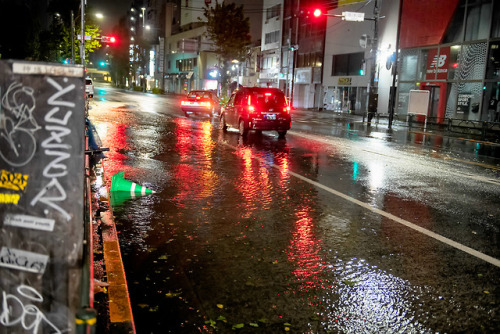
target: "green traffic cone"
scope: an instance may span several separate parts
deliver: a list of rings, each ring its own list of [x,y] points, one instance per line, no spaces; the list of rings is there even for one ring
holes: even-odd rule
[[[154,191],[130,181],[124,179],[124,171],[120,171],[112,176],[111,187],[111,192],[128,192],[131,196],[140,195],[145,195],[155,193]]]

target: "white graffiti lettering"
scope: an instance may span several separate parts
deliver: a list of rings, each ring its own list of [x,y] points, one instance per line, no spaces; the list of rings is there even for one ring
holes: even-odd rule
[[[46,139],[41,143],[44,148],[57,149],[69,149],[71,146],[67,144],[62,144],[63,140],[63,137],[67,136],[72,133],[68,128],[60,126],[49,126],[49,125],[44,128],[48,131],[50,131],[50,137]]]
[[[21,285],[17,289],[18,296],[11,294],[7,294],[4,290],[2,293],[2,300],[0,318],[0,324],[6,327],[12,327],[21,325],[24,330],[34,333],[38,333],[41,325],[45,324],[50,327],[53,333],[61,333],[69,331],[67,330],[61,330],[52,323],[34,303],[39,303],[43,302],[43,297],[37,290],[29,286]]]
[[[71,158],[69,153],[50,150],[45,150],[45,154],[48,156],[58,156],[50,162],[50,164],[45,167],[43,171],[43,176],[49,178],[53,178],[62,177],[67,175],[67,168],[65,164],[59,163],[65,160]],[[58,173],[50,170],[62,170]]]
[[[44,119],[47,123],[43,129],[50,132],[50,136],[42,142],[41,146],[44,150],[44,154],[48,157],[53,157],[50,163],[44,167],[42,175],[49,181],[32,200],[30,204],[33,206],[39,202],[47,205],[59,212],[69,221],[71,217],[66,210],[62,208],[61,203],[67,200],[67,193],[61,184],[59,178],[65,177],[68,173],[67,166],[64,162],[72,156],[65,150],[69,150],[71,146],[63,141],[71,135],[71,129],[66,126],[73,112],[64,108],[71,108],[75,107],[75,102],[62,100],[64,96],[74,90],[76,86],[73,84],[64,87],[51,78],[47,78],[47,82],[56,89],[56,93],[49,97],[47,101],[49,105],[54,107],[45,115]]]
[[[55,203],[64,201],[67,197],[66,192],[59,182],[57,178],[53,178],[33,199],[30,204],[33,206],[38,202],[44,203],[45,204],[60,212],[68,221],[72,218],[68,213],[57,204]],[[49,196],[45,197],[45,195],[51,190],[56,190],[56,195]]]

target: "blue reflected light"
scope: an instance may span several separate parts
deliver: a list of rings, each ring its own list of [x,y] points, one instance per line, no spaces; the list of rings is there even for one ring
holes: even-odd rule
[[[353,165],[353,171],[352,180],[356,181],[358,177],[359,167],[359,166],[358,162],[354,162]]]

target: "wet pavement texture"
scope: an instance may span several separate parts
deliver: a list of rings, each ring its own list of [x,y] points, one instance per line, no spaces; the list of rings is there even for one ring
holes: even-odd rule
[[[299,113],[293,118],[292,129],[283,141],[271,132],[241,138],[236,131],[221,132],[217,118],[183,117],[177,98],[129,93],[98,87],[90,115],[105,147],[111,148],[104,163],[107,178],[122,169],[127,179],[155,190],[157,194],[136,198],[115,200],[113,207],[133,310],[137,333],[239,332],[244,333],[390,333],[479,332],[492,333],[500,331],[499,249],[500,197],[499,161],[497,147],[440,136],[399,130],[389,131],[357,122],[346,122],[331,116]]]

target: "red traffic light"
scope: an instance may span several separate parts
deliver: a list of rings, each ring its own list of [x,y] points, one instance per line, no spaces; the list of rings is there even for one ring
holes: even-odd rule
[[[113,36],[101,36],[101,42],[104,43],[114,43],[116,42],[116,38]]]
[[[314,16],[317,17],[321,16],[322,14],[322,13],[321,9],[315,9],[313,13]]]

